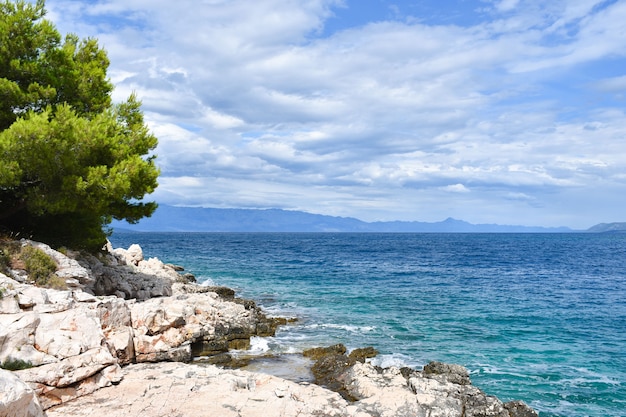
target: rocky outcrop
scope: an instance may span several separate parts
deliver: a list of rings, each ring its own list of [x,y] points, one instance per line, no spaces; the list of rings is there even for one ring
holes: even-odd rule
[[[85,290],[95,295],[113,295],[125,299],[146,300],[152,298],[169,296],[173,295],[172,284],[183,279],[174,266],[164,264],[156,258],[144,259],[143,253],[139,245],[131,245],[128,250],[120,249],[114,249],[108,244],[106,253],[98,257],[83,253],[80,258],[80,263],[90,270],[93,277],[93,284],[86,286]]]
[[[250,347],[250,338],[255,335],[264,336],[272,335],[275,330],[272,319],[268,319],[253,303],[224,300],[216,293],[206,288],[175,284],[175,296],[151,299],[141,303],[134,303],[130,306],[134,336],[135,357],[138,362],[152,362],[168,360],[187,361],[196,356],[210,356],[225,353],[232,349],[246,349]]]
[[[340,394],[355,410],[353,415],[392,417],[403,416],[458,417],[536,417],[538,413],[520,401],[505,404],[495,397],[487,395],[471,383],[467,369],[459,365],[434,362],[427,364],[422,371],[405,368],[401,369],[393,367],[383,369],[355,359],[363,352],[370,352],[369,349],[358,350],[359,355],[345,356],[346,349],[341,344],[324,349],[317,349],[305,353],[317,360],[312,369],[318,383]]]
[[[345,399],[349,401],[355,401],[356,397],[352,396],[350,392],[346,389],[344,375],[357,362],[355,358],[346,355],[347,349],[342,343],[325,348],[314,348],[303,352],[304,356],[316,361],[312,367],[311,370],[315,378],[315,383],[338,393]]]
[[[44,409],[93,392],[103,387],[119,383],[122,377],[121,366],[137,362],[190,361],[194,355],[219,355],[221,361],[227,360],[229,349],[246,349],[252,336],[268,336],[275,332],[278,321],[266,317],[252,301],[236,299],[232,290],[221,287],[207,287],[186,283],[175,270],[154,259],[145,262],[138,246],[127,252],[119,249],[100,259],[92,256],[83,257],[80,263],[89,264],[87,268],[44,245],[25,241],[21,244],[34,244],[50,255],[65,272],[65,277],[73,286],[67,290],[39,288],[0,274],[0,363],[18,362],[28,369],[16,370],[15,375],[30,385],[38,395]],[[106,290],[116,295],[94,295],[103,281],[114,285]],[[146,300],[124,300],[131,294],[152,297]],[[143,284],[150,277],[159,284]],[[168,291],[153,291],[158,287]],[[14,270],[14,275],[25,276]]]
[[[115,300],[100,300],[79,290],[62,291],[38,288],[20,283],[0,274],[0,286],[5,287],[4,298],[15,300],[20,308],[18,312],[0,314],[0,363],[20,361],[27,369],[15,371],[16,375],[31,386],[37,393],[44,409],[79,395],[89,393],[120,379],[120,362],[115,354],[110,348],[104,333],[100,318],[103,302],[111,303]]]

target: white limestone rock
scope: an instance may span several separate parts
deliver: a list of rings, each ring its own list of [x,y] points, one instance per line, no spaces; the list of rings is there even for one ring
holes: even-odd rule
[[[104,335],[95,311],[81,305],[76,308],[57,313],[39,314],[40,320],[36,332],[34,342],[40,350],[54,356],[59,360],[79,355],[91,349],[102,347],[104,340]]]
[[[173,297],[155,298],[131,305],[132,326],[134,331],[136,361],[177,360],[191,360],[191,344],[205,340],[222,340],[226,345],[236,339],[248,340],[255,333],[258,320],[255,311],[247,310],[243,304],[222,300],[213,293],[192,293],[188,294],[178,294]]]
[[[17,371],[14,372],[23,380],[30,383],[45,385],[51,387],[65,387],[71,385],[97,373],[103,369],[111,365],[117,365],[117,361],[112,356],[107,348],[102,346],[90,349],[85,352],[75,356],[68,357],[62,360],[48,364]]]
[[[40,318],[39,314],[32,312],[22,312],[17,314],[0,314],[0,362],[4,362],[9,360],[21,360],[29,363],[35,366],[48,363],[54,362],[57,358],[35,348],[35,335],[40,322]]]
[[[86,376],[84,375],[79,378],[77,382],[67,385],[63,384],[55,385],[47,385],[42,383],[32,382],[28,383],[34,387],[39,399],[42,408],[45,410],[53,406],[62,404],[80,397],[91,394],[102,388],[119,383],[123,377],[121,368],[116,363],[105,367],[94,373]],[[21,375],[23,379],[29,375]],[[22,373],[25,371],[17,371]]]
[[[348,393],[359,401],[354,404],[358,412],[384,417],[392,417],[406,415],[421,417],[473,417],[509,417],[509,413],[505,408],[503,403],[493,396],[488,396],[476,387],[470,384],[469,379],[459,377],[467,374],[467,369],[458,365],[434,363],[436,368],[443,373],[414,372],[408,378],[403,375],[400,369],[392,367],[381,370],[374,367],[370,364],[356,362],[341,378]]]
[[[12,314],[19,313],[21,310],[18,295],[13,291],[7,291],[0,299],[0,314]]]
[[[0,273],[0,288],[2,295],[0,298],[0,314],[13,314],[21,311],[20,304],[20,295],[16,288],[23,286],[21,283]]]
[[[112,253],[120,260],[122,265],[132,265],[137,266],[140,262],[144,260],[143,252],[141,248],[138,244],[132,244],[128,249],[118,248],[112,250]]]
[[[74,416],[97,417],[117,417],[133,415],[148,417],[180,415],[189,416],[254,417],[311,417],[315,416],[342,417],[350,416],[347,402],[337,394],[312,384],[290,382],[273,376],[236,370],[225,370],[209,365],[205,366],[169,363],[130,365],[123,370],[124,378],[118,385],[107,387],[87,396],[48,410],[48,417]]]
[[[97,312],[101,328],[107,343],[111,352],[118,360],[121,365],[127,364],[135,360],[134,341],[134,331],[131,325],[132,323],[129,302],[116,297],[104,297],[97,301],[92,308]]]
[[[7,417],[46,417],[34,391],[24,382],[11,372],[6,370],[0,369],[0,416]]]

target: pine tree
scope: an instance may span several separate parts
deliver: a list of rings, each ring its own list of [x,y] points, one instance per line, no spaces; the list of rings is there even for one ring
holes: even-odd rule
[[[153,213],[157,205],[152,202],[145,203],[141,200],[156,188],[159,171],[151,154],[157,144],[157,139],[147,128],[137,98],[132,94],[124,103],[112,104],[111,95],[113,87],[105,75],[109,62],[106,52],[92,39],[80,40],[74,35],[68,35],[62,43],[61,36],[52,23],[45,19],[45,5],[43,0],[32,3],[20,0],[0,2],[0,227],[12,232],[45,239],[53,244],[92,249],[102,248],[107,236],[107,225],[114,218],[134,222]]]

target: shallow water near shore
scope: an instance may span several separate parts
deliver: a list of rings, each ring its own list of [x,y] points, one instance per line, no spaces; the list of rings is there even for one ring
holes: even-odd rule
[[[312,347],[343,343],[350,348],[373,346],[381,352],[376,364],[420,367],[433,359],[467,366],[474,384],[505,401],[520,398],[538,410],[542,416],[623,416],[626,405],[626,235],[610,234],[427,234],[241,233],[116,233],[110,238],[116,248],[138,243],[146,256],[185,266],[199,281],[232,287],[241,297],[251,298],[271,314],[298,318],[298,322],[281,327],[276,336],[257,342],[256,347],[286,361],[257,362],[258,367],[274,367],[278,373],[297,365],[288,354]]]
[[[263,373],[272,375],[295,382],[314,382],[314,377],[311,368],[313,362],[299,354],[280,354],[272,356],[261,356],[257,358],[253,358],[247,365],[241,368],[251,372]]]

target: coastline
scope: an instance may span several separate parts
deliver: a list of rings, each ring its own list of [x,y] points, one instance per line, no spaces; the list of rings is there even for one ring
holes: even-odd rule
[[[106,262],[92,258],[77,260],[46,248],[63,268],[71,288],[65,291],[37,289],[3,275],[0,285],[11,288],[2,299],[3,360],[13,342],[12,359],[19,355],[38,366],[13,372],[31,387],[49,416],[97,415],[127,415],[140,406],[142,415],[181,415],[196,415],[208,401],[219,407],[207,415],[274,415],[269,409],[277,410],[275,415],[326,415],[349,416],[387,415],[456,415],[531,416],[537,414],[525,404],[518,402],[503,403],[472,385],[467,370],[457,365],[436,365],[420,370],[374,367],[364,358],[353,358],[343,349],[330,351],[311,362],[297,355],[282,365],[288,369],[296,363],[305,374],[310,364],[325,375],[323,380],[316,374],[318,385],[311,383],[309,374],[294,381],[265,373],[276,361],[258,358],[255,372],[192,362],[194,357],[208,357],[210,362],[225,364],[232,358],[231,352],[249,349],[251,338],[273,335],[278,325],[288,325],[285,319],[267,317],[252,300],[237,299],[233,290],[222,287],[204,287],[194,283],[177,268],[154,259],[144,260],[141,248],[134,244],[127,250],[109,248]],[[34,341],[9,339],[16,332],[16,323],[32,318],[27,330]],[[47,323],[48,340],[46,356],[39,355],[44,333],[40,326]],[[186,387],[193,395],[172,395],[176,387]],[[125,397],[123,408],[112,412],[116,398]],[[20,343],[28,349],[15,349],[15,343]],[[167,397],[167,404],[155,400]],[[62,322],[52,321],[53,315]]]

